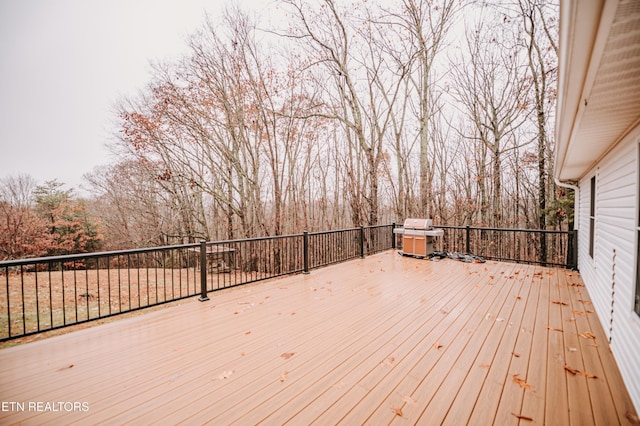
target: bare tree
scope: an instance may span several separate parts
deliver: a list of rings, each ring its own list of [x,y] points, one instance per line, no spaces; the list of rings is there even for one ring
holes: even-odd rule
[[[491,205],[488,209],[484,183],[486,177],[483,171],[477,177],[482,183],[482,221],[486,224],[497,226],[502,223],[503,191],[502,184],[503,162],[503,154],[512,150],[519,145],[530,142],[516,140],[516,130],[527,121],[527,100],[529,83],[525,77],[520,55],[513,45],[506,44],[508,37],[500,38],[500,34],[490,34],[480,25],[477,29],[467,36],[468,53],[464,63],[454,67],[454,77],[456,85],[454,90],[458,99],[474,125],[474,134],[466,136],[471,140],[479,142],[483,148],[491,155]]]
[[[407,88],[403,83],[409,68],[394,58],[392,46],[403,41],[400,33],[389,32],[389,22],[379,22],[374,9],[361,4],[348,9],[339,7],[333,0],[325,0],[317,11],[303,1],[287,0],[287,4],[295,11],[297,26],[289,35],[308,46],[311,63],[318,65],[318,79],[325,82],[325,105],[322,113],[325,117],[337,120],[342,127],[346,150],[340,166],[343,171],[353,224],[375,224],[379,221],[381,183],[379,174],[384,173],[385,154],[385,142],[390,132],[395,131],[393,139],[397,142],[401,137],[402,123],[396,113],[396,104]]]
[[[549,187],[554,188],[551,157],[550,137],[552,133],[553,124],[549,121],[554,112],[556,93],[552,87],[557,80],[557,29],[552,24],[558,22],[554,18],[557,7],[539,0],[518,0],[519,13],[525,35],[524,44],[526,48],[528,69],[531,77],[533,91],[532,95],[537,135],[538,185],[538,229],[547,229],[547,197],[556,195],[554,190],[548,191]],[[546,240],[542,238],[541,252],[544,260],[546,255]]]
[[[433,197],[432,187],[433,175],[429,146],[432,139],[431,122],[433,117],[435,64],[437,56],[444,46],[447,33],[451,27],[456,14],[458,2],[454,0],[403,0],[403,13],[399,16],[401,25],[405,27],[409,34],[409,45],[411,46],[412,62],[406,65],[415,68],[415,72],[411,74],[413,83],[418,94],[418,104],[417,117],[419,125],[420,203],[420,214],[428,216],[432,214],[433,207],[432,203]]]

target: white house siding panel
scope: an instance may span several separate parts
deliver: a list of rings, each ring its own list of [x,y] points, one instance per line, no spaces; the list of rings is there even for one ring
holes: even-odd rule
[[[580,198],[576,214],[580,215],[579,244],[579,269],[606,334],[611,341],[611,349],[619,366],[636,409],[640,407],[640,370],[638,361],[640,354],[640,317],[632,310],[635,293],[636,231],[638,212],[638,144],[640,140],[640,127],[638,127],[597,164],[596,168],[587,173],[579,182]],[[594,258],[589,257],[590,181],[596,175],[595,235]]]

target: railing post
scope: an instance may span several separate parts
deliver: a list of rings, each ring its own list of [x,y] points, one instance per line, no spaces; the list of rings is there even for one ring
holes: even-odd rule
[[[364,259],[365,258],[364,253],[364,227],[362,226],[360,226],[360,235],[359,239],[360,251],[360,259]]]
[[[304,267],[303,274],[309,274],[309,243],[308,232],[304,230],[303,235],[303,261]]]
[[[470,226],[468,225],[466,225],[465,230],[466,230],[465,241],[466,250],[466,254],[471,254],[470,245]]]
[[[567,262],[567,269],[577,269],[577,235],[578,231],[574,229],[568,232],[568,239]]]
[[[391,234],[391,243],[392,241],[391,247],[392,249],[396,249],[396,238],[394,232],[396,225],[396,223],[394,222],[392,223]]]
[[[209,300],[207,293],[207,271],[206,240],[201,240],[200,245],[200,268],[201,294],[199,298],[201,302]]]

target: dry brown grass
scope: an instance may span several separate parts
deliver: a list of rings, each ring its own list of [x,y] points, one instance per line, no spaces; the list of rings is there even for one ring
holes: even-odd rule
[[[173,269],[165,268],[131,269],[68,270],[64,271],[25,272],[21,274],[0,275],[0,338],[17,335],[49,330],[61,326],[92,320],[141,308],[146,308],[200,293],[200,273],[193,268]],[[233,271],[230,273],[208,274],[208,286],[209,290],[222,288],[261,277]],[[26,341],[37,339],[40,334],[19,339]],[[64,332],[54,330],[47,333],[49,335]],[[79,323],[74,329],[88,326]]]

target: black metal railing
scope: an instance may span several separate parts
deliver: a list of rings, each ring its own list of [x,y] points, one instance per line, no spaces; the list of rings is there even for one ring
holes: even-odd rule
[[[293,273],[309,273],[311,269],[360,257],[392,248],[401,247],[401,238],[396,239],[393,224],[271,237],[200,243],[142,249],[5,261],[0,262],[0,342],[11,339],[146,308],[194,296],[208,301],[209,292]],[[486,228],[463,226],[439,226],[445,231],[444,236],[435,240],[436,251],[469,253],[493,260],[533,263],[570,268],[576,268],[576,232]]]
[[[308,273],[311,269],[364,256],[393,247],[393,224],[350,229],[228,241],[206,242],[166,247],[5,261],[0,262],[0,341],[3,341],[137,310],[199,295],[200,300],[208,300],[209,292],[288,274],[303,272]]]
[[[436,226],[444,230],[444,235],[435,239],[435,250],[445,252],[458,252],[466,254],[473,254],[487,259],[501,261],[536,264],[574,269],[577,267],[577,231],[536,230],[522,229],[509,229],[463,226]]]

